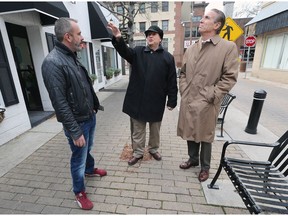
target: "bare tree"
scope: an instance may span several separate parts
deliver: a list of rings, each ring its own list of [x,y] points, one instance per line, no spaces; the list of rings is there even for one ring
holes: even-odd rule
[[[144,10],[143,11],[152,7],[156,7],[159,8],[159,3],[157,2],[130,2],[126,1],[128,2],[99,2],[99,4],[105,8],[113,14],[119,18],[120,22],[119,28],[125,41],[129,44],[130,47],[134,47],[134,42],[133,38],[134,32],[134,20],[137,14],[142,10]]]
[[[249,2],[243,2],[241,6],[237,8],[236,7],[234,13],[234,17],[240,18],[239,17],[245,18],[252,17],[256,16],[261,9],[261,7],[263,3],[262,1],[254,2],[255,1],[251,1]]]

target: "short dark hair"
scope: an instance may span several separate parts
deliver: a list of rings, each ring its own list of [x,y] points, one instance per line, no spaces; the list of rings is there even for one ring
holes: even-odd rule
[[[56,37],[58,41],[62,42],[64,38],[64,35],[72,30],[72,26],[70,22],[74,22],[77,23],[78,21],[74,19],[65,17],[62,17],[57,20],[56,19],[54,30]]]
[[[224,13],[221,11],[217,9],[212,9],[210,10],[218,14],[217,15],[217,16],[215,20],[214,19],[214,23],[219,22],[221,23],[220,27],[217,29],[216,33],[219,34],[225,23],[226,18]]]

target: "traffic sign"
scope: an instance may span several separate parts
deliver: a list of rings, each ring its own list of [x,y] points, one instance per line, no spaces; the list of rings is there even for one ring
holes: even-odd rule
[[[256,43],[256,37],[254,36],[250,36],[246,37],[244,42],[246,47],[254,47]]]
[[[232,18],[228,17],[227,17],[225,21],[225,23],[222,29],[221,30],[219,35],[223,38],[230,41],[234,41],[238,39],[244,32],[241,28]]]

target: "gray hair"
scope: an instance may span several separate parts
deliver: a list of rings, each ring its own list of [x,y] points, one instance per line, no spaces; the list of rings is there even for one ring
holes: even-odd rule
[[[73,22],[77,23],[78,21],[74,19],[70,18],[62,17],[57,20],[56,20],[54,29],[56,37],[58,41],[62,42],[66,33],[71,32],[72,28],[71,22]]]
[[[215,18],[214,23],[219,22],[221,23],[220,27],[217,29],[216,33],[219,34],[225,23],[226,18],[224,13],[221,11],[217,9],[211,9],[211,11],[215,12],[217,15],[216,20]]]

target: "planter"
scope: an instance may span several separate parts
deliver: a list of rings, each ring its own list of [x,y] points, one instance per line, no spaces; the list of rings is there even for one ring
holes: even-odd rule
[[[247,62],[246,61],[242,61],[241,60],[240,65],[239,71],[242,72],[246,72],[246,66]]]
[[[4,120],[5,116],[5,114],[4,114],[6,110],[4,108],[0,108],[0,123]]]

